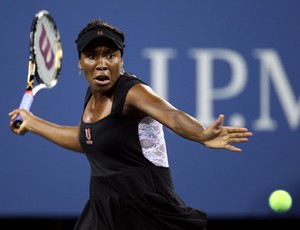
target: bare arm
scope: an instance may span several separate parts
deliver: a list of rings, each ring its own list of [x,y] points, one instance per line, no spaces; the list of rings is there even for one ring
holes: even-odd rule
[[[208,147],[213,148],[225,148],[232,151],[241,151],[241,149],[230,144],[233,143],[244,142],[248,141],[248,137],[252,136],[252,133],[245,128],[239,127],[221,126],[224,120],[224,116],[220,115],[212,125],[206,128],[197,120],[185,112],[179,110],[169,103],[155,94],[151,88],[144,85],[138,84],[131,88],[126,99],[126,104],[132,105],[146,114],[152,117],[176,133],[184,138],[203,144]]]
[[[17,109],[8,114],[11,116],[10,127],[13,132],[20,135],[24,135],[28,131],[29,131],[38,135],[64,148],[74,151],[81,152],[83,151],[80,145],[79,140],[79,127],[77,126],[71,127],[73,126],[61,126],[41,119],[35,116],[31,113],[25,110]],[[22,124],[18,129],[13,126],[13,120],[19,113],[23,120]]]

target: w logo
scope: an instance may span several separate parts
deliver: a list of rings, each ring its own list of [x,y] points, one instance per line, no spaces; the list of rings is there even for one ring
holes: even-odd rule
[[[86,139],[86,143],[89,144],[93,144],[91,133],[91,132],[90,128],[86,128],[85,131]]]
[[[48,37],[47,38],[47,33],[45,29],[43,23],[42,25],[42,29],[41,34],[39,40],[39,47],[45,63],[45,65],[49,71],[53,65],[54,63],[54,54],[52,49],[51,48],[51,44]]]

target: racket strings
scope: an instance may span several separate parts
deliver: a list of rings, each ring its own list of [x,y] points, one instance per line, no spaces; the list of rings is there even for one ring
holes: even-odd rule
[[[56,83],[57,79],[60,69],[61,65],[62,51],[61,47],[59,34],[53,21],[48,17],[43,17],[38,20],[36,26],[36,30],[34,38],[34,46],[35,56],[37,67],[37,78],[40,83],[44,83],[48,88],[53,87]]]

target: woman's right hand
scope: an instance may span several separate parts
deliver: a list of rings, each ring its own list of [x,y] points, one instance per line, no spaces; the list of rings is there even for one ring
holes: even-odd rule
[[[10,128],[12,131],[13,132],[19,135],[23,135],[28,131],[28,127],[27,127],[30,120],[31,119],[33,118],[33,114],[30,112],[26,110],[22,109],[15,109],[9,113],[10,118]],[[23,121],[20,126],[19,128],[15,127],[14,122],[14,120],[20,115]]]

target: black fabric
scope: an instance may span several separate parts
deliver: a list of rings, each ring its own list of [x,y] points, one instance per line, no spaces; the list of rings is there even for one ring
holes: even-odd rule
[[[92,30],[85,33],[76,40],[78,53],[82,52],[88,44],[92,41],[96,39],[101,39],[105,38],[110,40],[115,44],[118,49],[123,49],[125,46],[124,41],[124,37],[110,29],[106,28],[99,28]]]
[[[175,192],[173,186],[169,168],[155,166],[154,164],[144,157],[139,141],[138,130],[139,119],[124,117],[122,114],[125,98],[130,88],[136,84],[145,84],[141,80],[133,76],[126,74],[119,79],[116,85],[111,114],[97,122],[91,123],[86,123],[82,122],[80,133],[80,142],[82,147],[85,151],[91,166],[90,191],[90,196],[83,211],[78,220],[74,230],[172,230],[204,230],[206,223],[206,213],[186,206]],[[85,107],[91,95],[91,93],[89,89],[86,94]]]
[[[91,177],[90,192],[90,198],[76,225],[74,230],[204,230],[206,223],[206,214],[202,212],[185,206],[184,202],[178,197],[174,191],[169,169],[155,166],[150,166],[129,170],[125,173],[118,174],[107,177]]]
[[[104,118],[96,122],[90,123],[86,123],[82,121],[81,125],[80,140],[81,145],[84,150],[91,165],[92,176],[107,176],[116,173],[123,172],[133,167],[152,166],[153,164],[143,156],[142,150],[139,142],[138,131],[138,127],[139,119],[129,119],[121,115],[126,95],[129,89],[136,84],[142,83],[142,81],[135,77],[128,75],[124,76],[122,75],[116,84],[115,93],[111,114]],[[85,106],[91,95],[90,89],[87,94],[87,100]],[[90,140],[87,138],[87,131],[89,136]]]

